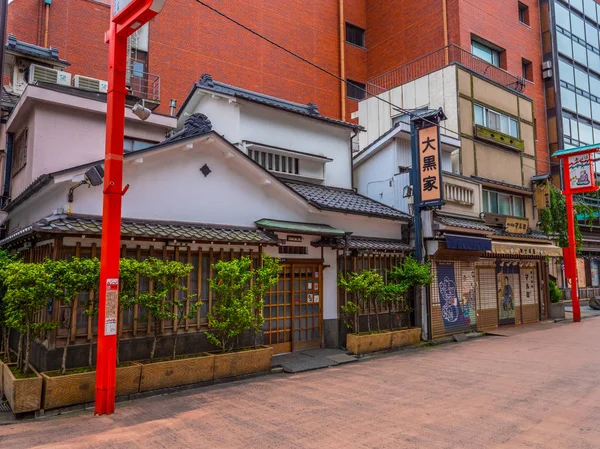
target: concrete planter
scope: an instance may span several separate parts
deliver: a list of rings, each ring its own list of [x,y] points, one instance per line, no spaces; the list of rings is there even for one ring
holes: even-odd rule
[[[140,392],[149,391],[159,389],[212,381],[214,376],[215,356],[208,354],[200,354],[200,356],[175,360],[142,364],[142,370],[140,386]]]
[[[35,377],[24,379],[16,379],[7,365],[3,370],[3,385],[5,395],[12,410],[15,414],[19,413],[30,412],[39,410],[41,406],[42,388],[43,380],[40,374],[30,366],[31,371],[35,374]]]
[[[392,331],[392,337],[391,348],[394,349],[399,348],[419,345],[421,338],[421,328],[410,328],[394,331]]]
[[[348,334],[346,340],[346,348],[354,354],[363,354],[416,345],[420,342],[421,328],[410,328],[391,331],[387,331],[369,334],[360,335],[356,334]]]
[[[43,409],[50,409],[91,402],[95,400],[95,391],[96,371],[92,371],[84,373],[70,374],[59,376],[49,376],[45,373],[42,373],[44,386],[43,393]],[[116,396],[124,396],[137,393],[139,388],[142,366],[137,364],[117,368],[116,379]]]
[[[273,351],[272,347],[261,346],[256,349],[251,349],[235,352],[215,354],[214,375],[215,380],[235,377],[245,375],[269,371],[271,366]]]
[[[565,317],[565,304],[561,302],[557,302],[559,303],[550,303],[549,306],[549,318],[552,319],[564,319]]]

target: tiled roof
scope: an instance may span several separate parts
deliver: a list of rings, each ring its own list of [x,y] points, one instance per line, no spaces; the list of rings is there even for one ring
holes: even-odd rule
[[[415,249],[406,243],[399,240],[364,237],[351,236],[348,241],[348,249],[383,251],[411,251]]]
[[[15,35],[9,34],[5,49],[28,56],[54,62],[62,65],[69,66],[70,64],[66,61],[59,58],[58,53],[58,49],[55,47],[46,48],[25,42],[17,40]]]
[[[310,103],[305,105],[289,101],[244,89],[213,80],[212,76],[208,74],[203,74],[200,79],[195,85],[195,88],[211,91],[276,108],[334,124],[354,129],[364,129],[358,125],[327,117],[320,115],[317,105]],[[193,93],[193,90],[181,107],[180,111],[184,110],[187,103]]]
[[[489,233],[495,232],[495,229],[491,227],[486,225],[483,221],[479,221],[474,219],[460,218],[451,216],[443,215],[436,215],[434,219],[437,223],[447,226],[462,228],[481,231]]]
[[[319,209],[324,210],[328,210],[352,214],[364,215],[401,220],[409,220],[412,218],[407,214],[359,194],[352,190],[288,181],[282,181],[287,185],[313,205]]]
[[[513,233],[507,232],[501,228],[494,228],[494,235],[499,236],[518,238],[538,239],[545,240],[549,240],[549,237],[539,231],[533,230],[525,234]]]
[[[252,244],[277,244],[277,239],[268,233],[254,228],[238,228],[211,224],[167,222],[133,219],[123,219],[121,230],[122,237],[174,239],[204,242],[247,243]],[[102,221],[101,217],[62,214],[45,218],[34,224],[10,235],[0,242],[0,245],[5,245],[30,232],[75,235],[100,235],[102,228]]]
[[[415,249],[401,240],[356,236],[347,236],[347,249],[352,250],[359,250],[389,252],[394,251],[409,252]],[[336,249],[342,249],[346,248],[346,242],[344,238],[335,238],[325,237],[320,240],[311,244],[316,247],[330,247]]]
[[[17,104],[20,97],[17,95],[8,92],[4,86],[2,86],[1,95],[0,99],[1,99],[2,106],[8,108],[12,109]]]

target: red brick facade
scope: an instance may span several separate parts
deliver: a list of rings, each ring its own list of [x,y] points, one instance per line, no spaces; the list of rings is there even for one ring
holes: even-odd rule
[[[192,0],[168,0],[163,11],[150,25],[149,72],[160,76],[162,105],[157,112],[167,113],[169,99],[174,98],[181,104],[202,73],[210,73],[217,80],[302,103],[316,102],[324,115],[339,118],[341,114],[340,85],[338,80],[298,60],[232,24]],[[345,21],[366,29],[366,49],[345,43],[345,74],[348,79],[364,83],[369,79],[445,46],[443,0],[389,0],[368,2],[364,0],[344,0]],[[537,0],[520,0],[530,7],[530,28],[519,23],[517,1],[501,2],[494,0],[446,0],[448,41],[470,50],[471,34],[476,35],[506,49],[506,69],[516,75],[521,75],[521,57],[531,61],[534,68],[533,84],[528,83],[526,94],[535,99],[538,146],[538,172],[546,172],[548,165],[545,110],[541,78],[541,50]],[[335,74],[340,75],[340,42],[339,3],[335,0],[264,0],[260,2],[249,0],[207,0],[220,10]],[[70,73],[106,79],[107,45],[103,42],[110,11],[108,5],[94,0],[62,0],[53,2],[50,8],[48,45],[58,47],[60,56],[71,63]],[[44,8],[42,0],[14,0],[9,6],[8,31],[24,41],[43,45],[44,27]],[[354,100],[346,100],[347,119],[357,106]]]

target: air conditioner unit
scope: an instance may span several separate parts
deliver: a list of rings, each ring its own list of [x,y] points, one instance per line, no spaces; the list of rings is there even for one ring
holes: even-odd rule
[[[67,72],[61,71],[47,67],[32,64],[29,68],[28,84],[34,84],[37,82],[42,82],[58,84],[63,85],[70,86],[71,82],[71,74]]]
[[[550,68],[549,70],[542,71],[543,79],[547,79],[552,78],[553,74],[553,72]]]
[[[544,61],[542,65],[542,68],[543,70],[547,70],[552,68],[552,61],[550,60],[548,61]]]
[[[108,89],[108,81],[77,75],[73,76],[73,86],[77,88],[89,90],[106,93]]]

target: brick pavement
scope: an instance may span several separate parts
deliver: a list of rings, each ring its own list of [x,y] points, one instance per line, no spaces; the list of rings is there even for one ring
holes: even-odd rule
[[[279,375],[121,404],[111,417],[93,417],[89,411],[0,427],[0,448],[188,448],[554,448],[599,448],[600,442],[597,417],[600,413],[600,388],[595,380],[600,373],[599,319],[593,318],[578,324],[558,324],[553,328],[506,337],[488,337],[421,350],[399,353],[363,362],[295,375]]]

